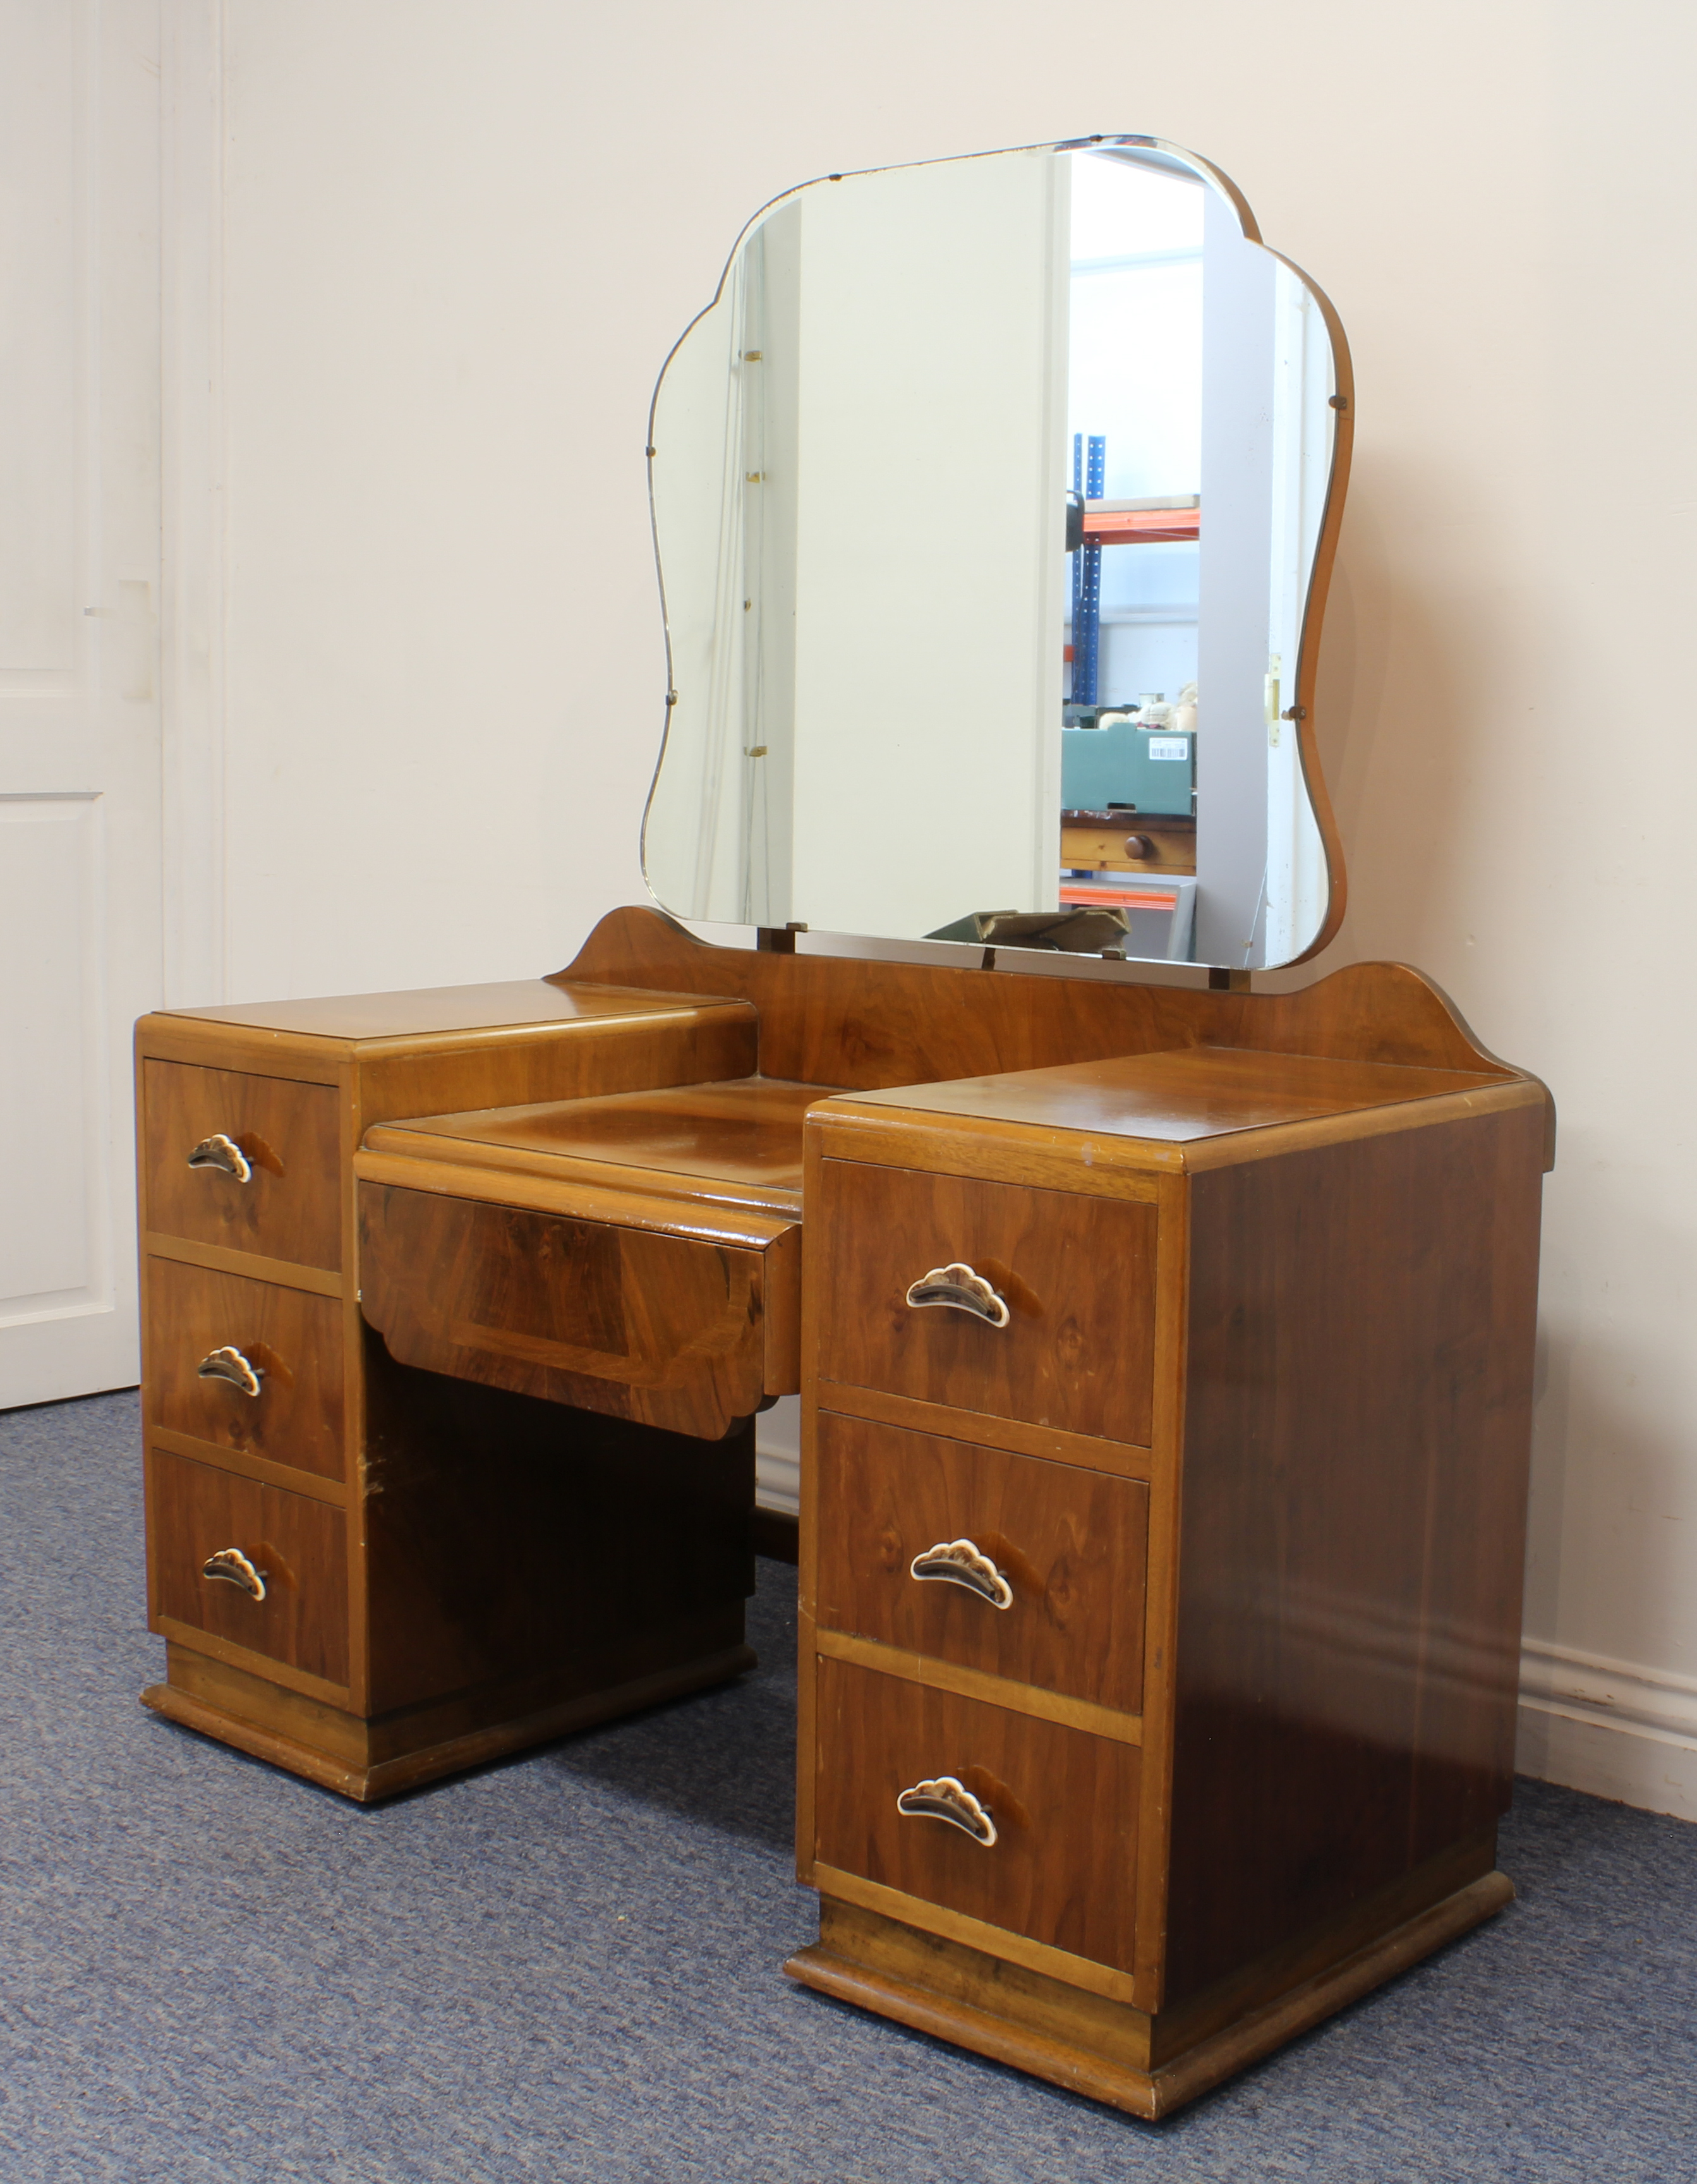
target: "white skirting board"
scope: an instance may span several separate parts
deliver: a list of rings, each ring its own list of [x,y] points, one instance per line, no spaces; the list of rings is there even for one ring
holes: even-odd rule
[[[1647,1810],[1697,1821],[1697,1680],[1527,1638],[1522,1646],[1516,1771]]]

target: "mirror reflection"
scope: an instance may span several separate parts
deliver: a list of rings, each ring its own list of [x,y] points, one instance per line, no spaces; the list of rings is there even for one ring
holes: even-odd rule
[[[1333,475],[1338,370],[1322,304],[1306,281],[1246,234],[1237,203],[1204,164],[1146,139],[1116,139],[875,172],[806,185],[766,209],[738,242],[715,301],[678,343],[655,394],[649,463],[670,668],[666,733],[644,827],[645,870],[662,905],[694,920],[1259,967],[1299,958],[1325,924],[1330,880],[1294,715],[1310,582]]]

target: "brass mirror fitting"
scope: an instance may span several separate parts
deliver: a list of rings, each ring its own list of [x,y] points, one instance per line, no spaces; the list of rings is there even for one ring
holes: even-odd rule
[[[904,1300],[910,1307],[944,1306],[968,1312],[998,1329],[1006,1329],[1010,1319],[1006,1302],[992,1284],[965,1263],[954,1262],[942,1268],[933,1268],[909,1287]]]
[[[187,1164],[192,1167],[215,1169],[244,1184],[251,1180],[252,1167],[246,1156],[236,1142],[225,1134],[214,1133],[198,1144],[189,1156]]]
[[[257,1568],[241,1550],[231,1546],[212,1554],[202,1567],[203,1578],[231,1582],[256,1602],[264,1602],[267,1596],[266,1579],[269,1574]]]
[[[960,1830],[982,1847],[993,1847],[999,1839],[992,1813],[956,1778],[945,1776],[923,1781],[899,1793],[897,1801],[898,1812],[904,1817],[922,1817],[942,1820]]]
[[[224,1380],[250,1397],[258,1397],[261,1392],[264,1370],[256,1367],[235,1346],[228,1346],[214,1350],[202,1360],[197,1369],[198,1378]]]
[[[999,1611],[1012,1607],[1014,1595],[1006,1577],[970,1538],[963,1538],[935,1546],[914,1559],[910,1567],[910,1576],[919,1580],[937,1580],[956,1585],[977,1595]]]

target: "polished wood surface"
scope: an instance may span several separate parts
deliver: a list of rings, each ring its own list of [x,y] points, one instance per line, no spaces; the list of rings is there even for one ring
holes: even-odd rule
[[[852,1633],[1135,1714],[1141,1705],[1148,1491],[1141,1483],[823,1412],[816,1424],[820,1485],[817,1615],[821,1628]],[[912,1577],[910,1564],[933,1545],[965,1536],[993,1561],[1010,1585],[1014,1605],[1003,1610],[954,1582]]]
[[[156,1332],[145,1399],[148,1421],[208,1444],[220,1444],[331,1478],[342,1478],[345,1462],[341,1308],[337,1301],[306,1291],[154,1257],[146,1267],[150,1328]],[[226,1380],[198,1378],[198,1368],[209,1355],[228,1346],[239,1350],[262,1373],[259,1396],[250,1396]]]
[[[921,1088],[919,1102],[927,1114],[950,1114],[1119,1138],[1149,1139],[1179,1144],[1238,1132],[1305,1122],[1482,1089],[1477,1073],[1203,1046],[958,1081]],[[886,1089],[858,1095],[861,1105],[899,1106],[903,1094]]]
[[[196,1008],[166,1012],[197,1022],[339,1041],[416,1040],[431,1035],[534,1028],[553,1023],[572,1024],[598,1019],[643,1022],[665,1011],[689,1017],[699,1012],[699,995],[689,990],[661,995],[637,988],[624,990],[599,981],[581,984],[530,979],[470,985]]]
[[[1211,1173],[1194,1183],[1167,1994],[1179,1997],[1506,1810],[1511,1787],[1536,1294],[1541,1119],[1531,1109]]]
[[[152,1614],[227,1641],[248,1652],[275,1658],[332,1685],[346,1685],[348,1666],[345,1518],[340,1510],[156,1448],[149,1455],[150,1505],[155,1531]],[[234,1584],[201,1574],[208,1557],[233,1546],[266,1573],[267,1597],[255,1602]]]
[[[362,1312],[399,1362],[711,1439],[760,1407],[767,1380],[763,1253],[366,1182],[360,1186]]]
[[[828,1302],[822,1314],[819,1369],[825,1377],[927,1401],[1027,1419],[1038,1425],[1146,1445],[1151,1424],[1155,1215],[1149,1206],[828,1160],[820,1164],[818,1199],[809,1215],[824,1236],[817,1274]],[[1005,1295],[1010,1324],[1000,1329],[949,1307],[910,1307],[904,1294],[926,1272],[956,1261],[967,1262]]]
[[[1113,1968],[1129,1969],[1132,1946],[1132,1891],[1116,1884],[1135,1862],[1139,1753],[1138,1748],[827,1658],[820,1663],[816,1850],[825,1864]],[[999,1840],[988,1850],[947,1822],[900,1815],[896,1799],[904,1788],[947,1774],[958,1780],[993,1812]]]
[[[192,1067],[156,1060],[143,1062],[140,1087],[141,1160],[151,1185],[149,1225],[166,1235],[333,1271],[342,1264],[339,1160],[340,1101],[335,1085],[305,1084],[231,1070]],[[189,1154],[216,1132],[231,1138],[248,1158],[251,1177],[244,1183],[216,1168],[189,1167]]]
[[[802,1121],[808,1108],[837,1089],[832,1086],[786,1084],[756,1077],[721,1083],[687,1084],[602,1097],[439,1115],[376,1127],[365,1139],[371,1150],[414,1153],[521,1173],[606,1181],[644,1191],[672,1190],[706,1202],[743,1205],[798,1218],[801,1211]]]
[[[760,1067],[768,1075],[860,1090],[1142,1054],[1196,1044],[1524,1078],[1479,1046],[1448,1000],[1425,977],[1403,965],[1354,964],[1294,993],[1274,995],[1136,983],[1136,975],[1089,979],[1004,969],[953,968],[807,954],[788,955],[708,945],[656,911],[631,907],[611,912],[598,923],[573,964],[548,983],[604,978],[628,985],[747,997],[760,1011]]]

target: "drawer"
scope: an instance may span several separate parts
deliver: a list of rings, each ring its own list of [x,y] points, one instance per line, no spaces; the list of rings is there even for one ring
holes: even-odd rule
[[[364,1180],[359,1185],[361,1310],[398,1362],[713,1440],[759,1409],[771,1375],[788,1367],[786,1345],[774,1340],[765,1251]],[[780,1378],[771,1393],[794,1384]]]
[[[817,1419],[818,1613],[821,1624],[1136,1714],[1142,1702],[1149,1489],[1141,1482],[822,1412]],[[914,1575],[915,1558],[967,1540],[990,1568],[957,1555],[932,1565],[952,1574]],[[976,1588],[1000,1577],[1010,1604],[1003,1607]]]
[[[827,1379],[1145,1446],[1149,1443],[1153,1384],[1155,1207],[1146,1203],[829,1160],[821,1162],[820,1201],[807,1211],[818,1241],[821,1372]],[[1005,1326],[949,1305],[910,1305],[907,1293],[930,1273],[964,1263],[991,1285],[1005,1304]]]
[[[149,1225],[155,1233],[333,1271],[341,1265],[341,1201],[338,1184],[341,1096],[336,1088],[148,1059],[142,1064],[142,1144]],[[223,1156],[231,1167],[189,1163],[197,1148],[220,1136],[231,1141],[241,1156]]]
[[[147,1262],[148,1314],[147,1372],[151,1424],[330,1478],[343,1477],[342,1307],[338,1300],[153,1256]],[[199,1368],[214,1352],[232,1350],[254,1368],[259,1391],[251,1393],[240,1378],[201,1377]]]
[[[816,1854],[824,1864],[1123,1971],[1132,1970],[1139,1748],[826,1658],[818,1661]],[[945,1819],[903,1815],[896,1802],[904,1791],[951,1776],[989,1811],[997,1840],[988,1847]]]
[[[153,1578],[152,1615],[220,1638],[340,1686],[349,1680],[345,1513],[334,1507],[155,1448],[149,1457],[149,1518]],[[241,1583],[203,1574],[209,1559],[233,1549],[262,1574],[264,1600],[253,1598]]]

